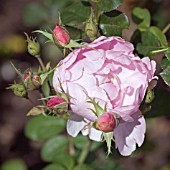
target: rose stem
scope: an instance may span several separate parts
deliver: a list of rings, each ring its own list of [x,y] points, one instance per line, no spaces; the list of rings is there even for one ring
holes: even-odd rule
[[[40,64],[42,68],[44,73],[46,72],[46,68],[40,56],[38,57],[37,58],[37,59]],[[50,94],[52,92],[51,87],[49,81],[47,82],[50,90]],[[42,96],[41,97],[43,96],[44,97],[41,89],[41,92],[40,92]],[[44,105],[44,102],[43,103]]]
[[[82,164],[86,159],[86,157],[87,157],[90,150],[91,143],[91,139],[90,141],[89,137],[85,144],[80,155],[79,159],[78,160],[78,164]]]
[[[162,33],[165,34],[170,28],[170,23],[163,29]]]

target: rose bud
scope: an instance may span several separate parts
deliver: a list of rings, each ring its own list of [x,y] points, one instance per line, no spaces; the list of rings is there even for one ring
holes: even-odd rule
[[[91,12],[89,19],[86,21],[85,31],[87,35],[90,39],[92,41],[96,39],[98,31],[97,25],[94,18],[94,13],[92,9]]]
[[[40,45],[38,41],[37,42],[36,38],[29,37],[27,33],[25,33],[27,40],[26,40],[28,43],[27,47],[29,54],[30,54],[35,57],[38,58],[40,57]]]
[[[25,86],[28,88],[26,89],[35,90],[39,88],[41,84],[40,81],[40,77],[38,75],[34,75],[30,72],[29,72],[24,75],[24,80]]]
[[[57,97],[50,98],[47,103],[47,107],[48,106],[50,110],[55,111],[59,114],[63,114],[68,108],[68,104],[66,100],[61,97],[57,96]]]
[[[100,117],[99,115],[97,123],[97,128],[102,131],[107,133],[108,132],[114,131],[113,130],[116,126],[116,120],[113,114],[109,112],[107,112],[103,113]]]
[[[7,88],[7,89],[11,89],[15,95],[19,97],[23,97],[27,98],[27,92],[25,88],[22,84],[13,84],[13,85]]]
[[[68,31],[63,27],[58,24],[56,24],[56,26],[54,30],[53,31],[53,35],[54,33],[53,38],[56,45],[61,45],[61,46],[69,44],[70,40],[70,37]]]

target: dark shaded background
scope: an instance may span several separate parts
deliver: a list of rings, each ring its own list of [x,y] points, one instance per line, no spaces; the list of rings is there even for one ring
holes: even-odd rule
[[[23,32],[31,33],[31,31],[36,29],[39,27],[29,27],[24,23],[23,16],[25,7],[31,2],[42,3],[40,0],[1,0],[0,7],[0,163],[1,163],[9,159],[18,157],[25,160],[30,170],[38,170],[42,168],[45,163],[41,161],[39,152],[40,144],[29,140],[24,136],[24,127],[26,123],[30,118],[25,115],[31,108],[31,104],[25,99],[19,98],[13,95],[13,93],[9,90],[4,89],[10,85],[17,76],[10,64],[11,61],[20,68],[24,70],[30,67],[37,68],[38,64],[37,61],[26,52],[26,44],[25,44]],[[133,157],[123,158],[117,161],[127,170],[170,170],[170,117],[161,117],[148,120],[148,127],[145,144],[144,145],[142,151]],[[170,20],[170,0],[163,0],[147,1],[144,3],[139,2],[129,3],[127,0],[121,8],[130,16],[130,10],[133,5],[144,5],[150,9],[153,15],[155,11],[160,9],[165,17],[166,20]],[[30,94],[35,102],[39,97],[39,93],[35,92]],[[130,26],[130,32],[134,31],[135,25]],[[49,60],[43,56],[45,61]],[[167,36],[169,37],[170,33],[168,31]],[[129,37],[124,36],[128,39]]]

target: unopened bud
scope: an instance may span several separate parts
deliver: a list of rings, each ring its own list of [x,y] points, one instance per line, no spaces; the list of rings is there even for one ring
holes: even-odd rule
[[[25,33],[27,40],[26,40],[28,43],[27,47],[29,54],[30,54],[35,57],[37,58],[40,57],[40,45],[38,41],[35,39],[37,38],[29,37],[27,33]]]
[[[106,133],[108,132],[112,132],[116,126],[117,122],[113,114],[114,113],[108,112],[103,113],[101,116],[98,117],[97,124],[97,128],[102,131]]]
[[[154,91],[149,88],[151,87],[148,87],[146,95],[145,102],[146,103],[148,104],[152,102],[154,98]]]
[[[54,43],[57,45],[61,45],[61,46],[69,44],[70,40],[70,37],[68,31],[63,27],[58,24],[56,24],[56,26],[53,31],[54,36],[53,34]]]
[[[98,28],[94,17],[94,13],[92,9],[91,12],[89,19],[86,21],[85,31],[87,35],[90,39],[92,41],[96,39],[98,31]]]
[[[67,104],[66,100],[61,97],[57,96],[57,97],[50,98],[47,103],[47,106],[50,110],[58,112],[56,113],[58,114],[63,114],[66,110],[67,112],[68,106],[68,102]]]
[[[39,88],[41,84],[40,81],[40,77],[38,75],[34,75],[30,72],[29,72],[25,74],[24,77],[24,81],[26,88],[31,90],[35,90]]]
[[[7,89],[11,89],[14,93],[16,96],[21,97],[25,97],[26,99],[27,95],[27,92],[25,88],[22,84],[13,84],[13,85],[7,88]]]

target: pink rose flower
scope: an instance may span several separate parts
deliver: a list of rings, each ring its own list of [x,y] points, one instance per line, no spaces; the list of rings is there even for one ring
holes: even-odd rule
[[[114,113],[106,112],[102,114],[102,115],[98,117],[97,124],[97,128],[102,131],[105,132],[109,132],[113,131],[116,126],[116,120],[113,114]]]
[[[100,141],[103,132],[93,127],[93,123],[98,119],[97,115],[93,113],[94,108],[93,104],[89,103],[89,97],[94,99],[103,109],[106,105],[107,112],[115,113],[121,123],[113,130],[113,136],[115,140],[116,147],[122,155],[126,156],[131,154],[136,149],[136,145],[141,146],[144,140],[144,136],[146,129],[145,120],[139,109],[140,104],[144,98],[149,82],[153,79],[156,65],[155,61],[151,61],[147,56],[141,59],[133,54],[134,48],[132,44],[119,37],[107,37],[101,36],[93,42],[87,45],[87,47],[76,49],[58,64],[58,66],[55,71],[53,79],[53,85],[56,91],[61,92],[60,85],[61,82],[63,90],[70,96],[70,109],[73,110],[67,123],[67,131],[71,136],[76,137],[81,130],[83,135],[89,135],[89,138],[96,141]]]
[[[56,26],[53,31],[54,34],[59,43],[65,44],[65,45],[69,43],[70,39],[68,31],[63,27],[58,24],[56,24]]]

